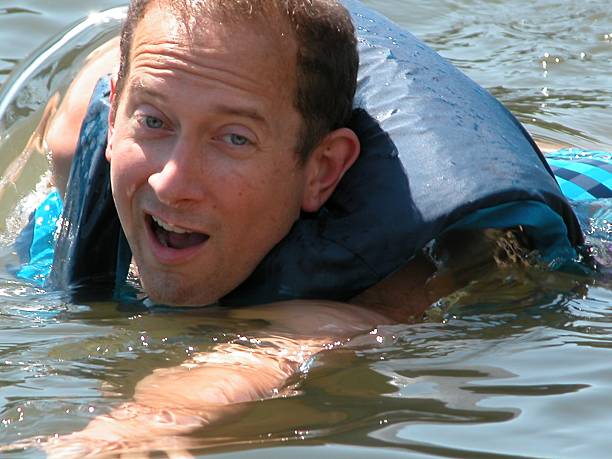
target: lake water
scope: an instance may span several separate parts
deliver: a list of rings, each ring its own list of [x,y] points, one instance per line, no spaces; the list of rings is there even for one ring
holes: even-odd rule
[[[532,457],[609,457],[612,446],[612,364],[612,254],[609,219],[611,202],[577,207],[594,254],[601,264],[600,272],[589,277],[513,267],[478,275],[470,286],[445,298],[423,324],[380,327],[376,334],[359,337],[347,348],[320,354],[309,372],[291,381],[297,389],[294,396],[249,404],[241,418],[192,434],[195,456],[262,458],[289,457],[305,458],[416,457],[489,458]],[[118,309],[116,304],[71,304],[0,273],[0,444],[79,430],[94,416],[131,397],[136,382],[155,368],[179,364],[186,356],[243,335],[256,337],[259,323],[194,318],[180,313],[145,313]],[[504,102],[539,141],[612,150],[612,16],[608,2],[588,0],[440,0],[431,3],[400,0],[373,0],[366,3],[392,17],[452,61]],[[2,82],[15,64],[52,35],[92,11],[122,5],[122,1],[46,0],[0,0],[0,76]],[[14,219],[25,213],[14,205],[22,198],[17,186],[0,199],[0,215]],[[38,449],[28,449],[4,453],[9,458],[44,457]],[[7,248],[0,253],[2,266],[13,259]],[[11,221],[3,226],[5,246],[11,229]],[[27,178],[31,189],[36,179]]]

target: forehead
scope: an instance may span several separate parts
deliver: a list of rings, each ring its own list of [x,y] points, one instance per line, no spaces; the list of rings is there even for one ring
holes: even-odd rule
[[[139,51],[161,51],[157,59],[162,60],[171,57],[194,63],[213,64],[216,57],[232,58],[245,74],[249,74],[256,78],[262,78],[281,85],[277,87],[277,91],[283,88],[294,88],[296,78],[297,44],[288,24],[288,19],[277,12],[272,15],[269,10],[267,15],[255,14],[240,16],[231,16],[229,9],[217,10],[203,7],[207,2],[186,1],[190,6],[183,8],[173,7],[163,0],[154,0],[147,8],[143,17],[138,23],[134,31],[131,58],[135,58]]]

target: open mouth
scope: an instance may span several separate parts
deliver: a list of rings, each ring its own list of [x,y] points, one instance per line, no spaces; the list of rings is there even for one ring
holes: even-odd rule
[[[170,224],[156,217],[149,215],[147,218],[153,233],[160,245],[171,249],[180,250],[194,247],[202,244],[209,239],[209,235],[203,233],[191,232],[188,231]]]

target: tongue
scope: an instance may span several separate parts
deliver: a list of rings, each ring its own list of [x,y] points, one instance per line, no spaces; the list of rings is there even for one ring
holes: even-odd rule
[[[189,233],[181,234],[173,232],[166,232],[167,242],[168,247],[175,249],[183,249],[195,246],[200,244],[204,242],[208,239],[207,235],[199,233]]]

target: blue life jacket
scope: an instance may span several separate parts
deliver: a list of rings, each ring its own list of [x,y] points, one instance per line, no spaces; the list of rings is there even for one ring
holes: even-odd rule
[[[302,215],[284,239],[272,249],[248,279],[219,302],[229,305],[243,305],[298,298],[318,298],[346,300],[384,279],[408,263],[428,242],[451,230],[463,229],[520,227],[545,260],[572,258],[575,254],[574,247],[584,241],[579,224],[542,154],[522,126],[495,98],[410,34],[355,0],[344,0],[356,26],[359,44],[360,64],[354,114],[349,126],[358,134],[362,147],[361,156],[344,177],[330,199],[317,213]],[[82,130],[67,192],[63,225],[57,245],[51,284],[61,288],[77,285],[98,294],[112,289],[125,277],[131,256],[120,226],[110,193],[109,168],[104,158],[108,104],[108,81],[101,81],[94,93]]]

